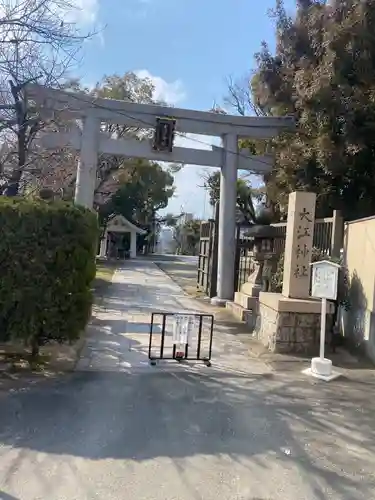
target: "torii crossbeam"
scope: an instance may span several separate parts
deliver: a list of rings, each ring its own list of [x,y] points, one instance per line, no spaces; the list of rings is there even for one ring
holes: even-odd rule
[[[27,87],[28,96],[47,116],[57,112],[66,114],[70,118],[82,120],[82,130],[78,126],[67,133],[57,133],[47,134],[43,139],[45,146],[49,148],[68,146],[80,151],[80,160],[77,171],[75,202],[92,209],[97,176],[98,153],[104,153],[148,159],[154,161],[164,161],[221,168],[219,231],[217,303],[222,304],[233,299],[234,287],[236,184],[238,170],[248,170],[260,175],[272,170],[272,156],[251,156],[238,147],[238,138],[268,139],[276,136],[281,131],[294,128],[294,119],[290,117],[243,117],[161,106],[133,103],[109,99],[98,98],[84,94],[58,90],[30,84]],[[155,129],[158,119],[173,119],[178,134],[197,134],[222,137],[222,147],[213,146],[210,150],[177,147],[173,147],[171,151],[155,151],[150,140],[141,141],[134,139],[116,139],[101,132],[101,123],[107,122],[145,129]]]

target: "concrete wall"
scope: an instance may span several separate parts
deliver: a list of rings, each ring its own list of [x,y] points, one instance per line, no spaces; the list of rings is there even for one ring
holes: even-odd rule
[[[344,261],[347,269],[349,310],[341,310],[341,327],[345,336],[354,344],[365,351],[370,358],[375,362],[375,217],[350,222],[345,225],[344,244]]]

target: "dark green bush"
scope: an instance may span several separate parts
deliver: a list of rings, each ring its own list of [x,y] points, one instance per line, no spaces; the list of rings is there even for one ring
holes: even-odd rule
[[[0,341],[23,340],[35,350],[41,345],[52,340],[60,342],[72,341],[78,338],[90,316],[92,302],[91,283],[95,275],[95,260],[98,232],[97,216],[91,211],[64,202],[32,201],[21,199],[0,198]]]

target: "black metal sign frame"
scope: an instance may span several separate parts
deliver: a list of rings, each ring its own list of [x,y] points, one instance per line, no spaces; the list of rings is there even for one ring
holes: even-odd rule
[[[158,360],[174,360],[180,363],[183,361],[202,361],[207,367],[211,366],[211,362],[213,335],[214,316],[210,314],[188,313],[153,312],[151,316],[150,330],[149,351],[148,355],[151,365],[156,365]],[[181,316],[181,315],[198,318],[198,328],[196,348],[186,343],[183,352],[178,350],[176,344],[173,344],[171,355],[166,354],[165,350],[166,322],[168,317]],[[208,351],[207,356],[202,356],[202,334],[203,320],[206,318],[210,320],[209,329]],[[160,335],[160,346],[158,354],[156,356],[152,354],[153,348],[153,340],[156,335]],[[158,316],[162,318],[161,325],[161,332],[155,333],[155,320]]]

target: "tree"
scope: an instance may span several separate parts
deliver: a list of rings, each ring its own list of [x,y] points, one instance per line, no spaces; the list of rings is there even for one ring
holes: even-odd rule
[[[224,99],[225,104],[231,108],[237,115],[244,116],[255,115],[260,117],[265,116],[269,116],[270,112],[266,109],[261,107],[254,97],[252,87],[252,81],[257,78],[257,74],[251,73],[250,75],[246,75],[239,79],[228,78],[227,83],[228,92]],[[262,175],[266,186],[259,188],[251,188],[251,195],[260,205],[261,209],[266,209],[268,214],[267,218],[276,221],[280,220],[280,213],[278,205],[273,202],[273,196],[269,197],[268,180],[269,175]],[[247,138],[239,141],[241,149],[246,150],[252,155],[262,155],[270,152],[269,141],[251,139]],[[243,194],[245,190],[240,188],[240,190]]]
[[[2,90],[0,96],[2,157],[0,161],[0,192],[12,197],[18,194],[22,177],[38,161],[41,149],[31,147],[35,136],[45,126],[45,121],[27,100],[26,83],[37,81],[44,85],[59,86],[64,82],[67,72],[75,63],[83,41],[92,34],[81,34],[75,22],[66,20],[71,18],[75,7],[67,0],[0,0],[0,86],[4,89],[9,86],[9,90]]]
[[[188,255],[196,255],[197,249],[198,244],[200,239],[200,231],[201,221],[198,219],[194,219],[187,221],[183,224],[177,224],[174,229],[174,240],[176,241],[177,251],[179,254]]]
[[[175,215],[171,213],[167,213],[165,216],[160,218],[160,223],[164,224],[166,226],[171,227],[175,227],[178,222],[178,221],[181,216],[181,214],[177,215]]]
[[[105,204],[99,207],[99,217],[103,228],[111,214],[120,214],[137,224],[148,231],[147,240],[147,250],[150,251],[155,247],[160,227],[156,216],[156,212],[166,207],[170,198],[174,192],[174,179],[172,175],[158,164],[147,160],[130,160],[122,165],[118,179],[118,186],[116,190]]]
[[[273,55],[265,42],[256,57],[257,67],[251,83],[254,102],[265,114],[276,115],[292,114],[296,118],[297,128],[295,133],[281,135],[271,143],[276,159],[275,170],[266,178],[267,196],[285,212],[288,194],[295,189],[317,192],[317,216],[330,216],[333,209],[340,209],[347,220],[375,214],[375,134],[375,2],[371,0],[332,1],[298,0],[296,15],[292,17],[286,14],[282,1],[278,0],[273,14],[276,27],[276,50]]]
[[[227,86],[228,92],[224,99],[225,104],[234,110],[238,115],[243,116],[253,115],[260,116],[266,116],[267,114],[264,109],[259,106],[254,100],[252,92],[251,83],[252,75],[246,75],[241,78],[236,80],[231,77],[227,78]]]
[[[121,166],[121,170],[118,178],[118,188],[105,204],[99,207],[99,214],[103,224],[110,215],[114,213],[122,215],[128,219],[133,221],[143,227],[148,228],[156,221],[155,215],[157,211],[165,208],[174,192],[174,179],[172,175],[158,164],[147,160],[128,160]]]
[[[253,202],[253,190],[248,182],[243,179],[237,179],[237,207],[246,222],[256,222],[256,211]],[[219,202],[220,196],[220,171],[215,171],[211,173],[204,175],[204,187],[208,192],[211,206],[215,206]]]
[[[183,227],[183,231],[185,235],[186,247],[186,252],[195,256],[197,251],[197,247],[200,239],[200,231],[201,221],[198,219],[192,219],[194,220],[187,221]]]
[[[97,97],[121,100],[128,102],[133,102],[147,104],[158,104],[153,100],[154,86],[151,80],[147,78],[140,78],[132,72],[128,72],[121,76],[118,75],[106,76],[96,86],[92,93],[93,96]],[[124,162],[124,157],[111,156],[102,154],[99,159],[99,182],[96,191],[97,194],[95,202],[100,203],[100,198],[107,198],[113,194],[116,190],[116,186],[117,174],[122,165],[127,166],[127,162]],[[117,124],[106,123],[103,130],[108,134],[118,139],[131,136],[141,139],[149,137],[150,131],[149,129],[136,128]]]
[[[151,80],[147,78],[140,78],[132,72],[128,72],[123,75],[104,76],[102,80],[98,82],[93,90],[84,89],[78,80],[67,81],[64,88],[89,94],[95,97],[110,98],[114,99],[147,104],[158,104],[153,100],[154,86]],[[68,149],[55,151],[57,161],[53,163],[53,169],[47,163],[44,169],[39,168],[34,179],[34,184],[40,184],[44,187],[48,186],[56,191],[64,194],[64,198],[73,198],[76,178],[76,166],[78,158],[77,154]],[[105,204],[118,189],[120,185],[119,176],[122,168],[126,169],[130,163],[136,164],[138,160],[127,160],[121,156],[100,154],[98,160],[98,182],[96,186],[94,203],[96,208]],[[150,130],[119,125],[110,123],[105,123],[103,131],[115,138],[133,137],[143,139],[150,136]],[[58,125],[56,129],[70,128],[65,116]],[[172,174],[179,167],[172,165],[168,170]],[[56,162],[60,161],[59,168],[55,168]]]

